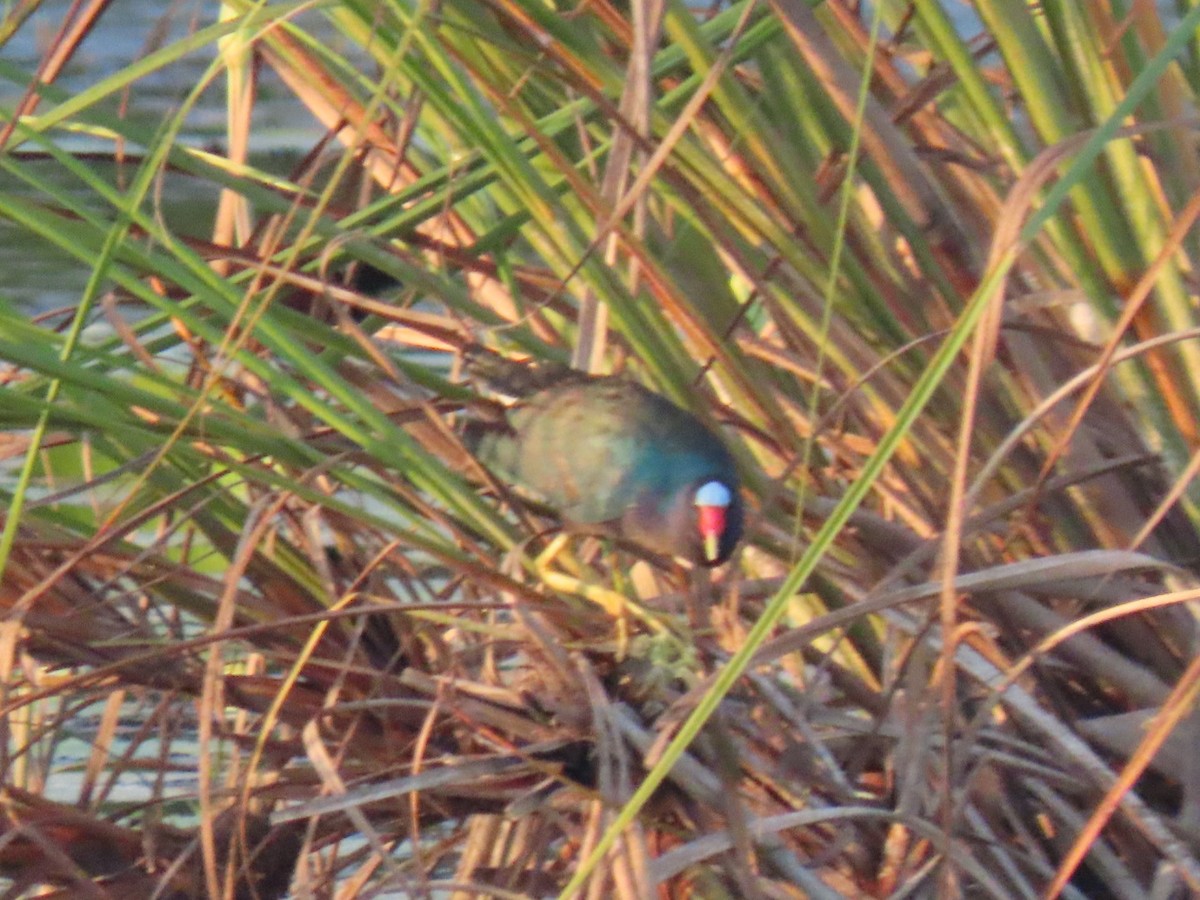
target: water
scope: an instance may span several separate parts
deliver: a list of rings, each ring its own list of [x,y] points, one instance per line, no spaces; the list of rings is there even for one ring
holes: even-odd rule
[[[55,83],[55,89],[74,96],[157,49],[214,22],[217,4],[195,0],[167,6],[133,0],[114,0]],[[4,218],[0,218],[0,302],[32,315],[75,306],[89,276],[89,268]],[[285,175],[322,134],[321,127],[281,84],[270,69],[263,66],[251,137],[252,164],[269,172]],[[129,91],[122,110],[116,99],[92,115],[101,120],[122,115],[152,130],[177,114],[214,59],[215,49],[210,45],[138,81]],[[72,0],[46,0],[0,50],[0,120],[8,121],[10,111],[21,101]],[[210,220],[218,189],[167,172],[162,179],[158,195],[145,201],[186,235],[188,222],[199,228]],[[178,141],[196,147],[221,147],[225,136],[224,80],[217,78],[185,117]],[[59,162],[37,160],[38,148],[29,141],[17,149],[22,169],[54,178],[55,187],[97,209],[102,217],[113,218],[112,211],[89,196],[84,188],[63,180]],[[76,152],[96,154],[87,158],[95,170],[113,166],[102,158],[113,153],[112,143],[58,132],[54,141]],[[0,167],[0,192],[45,202],[40,193]],[[320,20],[310,13],[305,24],[320,29]],[[42,100],[37,112],[53,109],[54,101]],[[126,183],[137,162],[126,169]],[[189,235],[202,239],[210,236],[202,232]]]

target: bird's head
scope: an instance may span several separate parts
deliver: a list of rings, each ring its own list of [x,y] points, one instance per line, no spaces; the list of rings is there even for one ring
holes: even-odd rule
[[[711,480],[700,485],[695,492],[694,499],[700,536],[703,550],[703,563],[710,566],[718,565],[724,559],[726,547],[732,547],[732,542],[726,540],[732,525],[729,514],[731,506],[734,502],[734,493],[730,487],[721,481]],[[735,543],[737,535],[733,535]]]

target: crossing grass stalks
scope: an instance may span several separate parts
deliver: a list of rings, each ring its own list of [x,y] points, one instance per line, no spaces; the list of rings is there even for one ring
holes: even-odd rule
[[[119,17],[119,4],[98,0],[49,40],[40,70],[1,62],[0,226],[35,239],[85,286],[72,308],[35,314],[0,295],[0,609],[0,872],[13,898],[47,885],[60,896],[260,897],[293,896],[1166,897],[1200,893],[1200,763],[1197,742],[1195,425],[1200,399],[1196,337],[1198,9],[1118,4],[752,2],[552,5],[516,0],[202,5],[192,28],[78,92],[56,87],[62,63],[87,54],[87,16]],[[578,535],[543,566],[536,561],[560,530],[551,510],[497,482],[462,443],[463,422],[496,403],[464,360],[478,351],[629,375],[687,407],[725,434],[742,470],[751,516],[742,550],[712,574]],[[284,96],[325,135],[289,164],[255,151],[253,116],[264,95]],[[162,123],[137,114],[140,96],[200,54],[207,64]],[[220,148],[188,139],[202,101],[224,91],[228,124]],[[59,15],[32,3],[0,25],[3,42]],[[206,214],[164,211],[163,190],[185,191]]]

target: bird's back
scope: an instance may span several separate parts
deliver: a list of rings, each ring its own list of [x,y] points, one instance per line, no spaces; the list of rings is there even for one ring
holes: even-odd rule
[[[721,442],[694,416],[638,384],[618,377],[580,377],[543,389],[527,399],[510,414],[508,431],[487,437],[480,445],[480,456],[497,471],[542,498],[572,522],[590,525],[616,520],[647,492],[666,497],[702,478],[716,478],[736,485],[734,462]]]

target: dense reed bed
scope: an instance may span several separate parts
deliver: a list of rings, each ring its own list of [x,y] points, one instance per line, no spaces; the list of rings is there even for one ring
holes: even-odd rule
[[[62,15],[33,2],[8,9],[0,40],[46,28],[39,65],[1,64],[0,225],[35,240],[83,286],[68,308],[31,312],[0,293],[0,764],[4,771],[0,866],[10,896],[243,897],[318,897],[1179,897],[1200,894],[1200,768],[1195,625],[1200,369],[1196,300],[1200,8],[1118,3],[922,2],[543,3],[526,0],[195,4],[191,23],[145,36],[145,54],[69,93],[57,87],[64,65],[85,65],[93,22],[123,15],[119,4],[95,0]],[[628,375],[691,410],[727,438],[744,481],[749,533],[731,562],[710,573],[586,536],[539,560],[560,529],[552,511],[496,481],[461,441],[464,422],[494,401],[463,359],[476,352]],[[266,96],[284,96],[321,137],[292,160],[255,152],[254,112]],[[192,72],[164,120],[139,114],[139,100],[182,65]],[[190,140],[197,110],[217,95],[227,112],[220,141]]]

